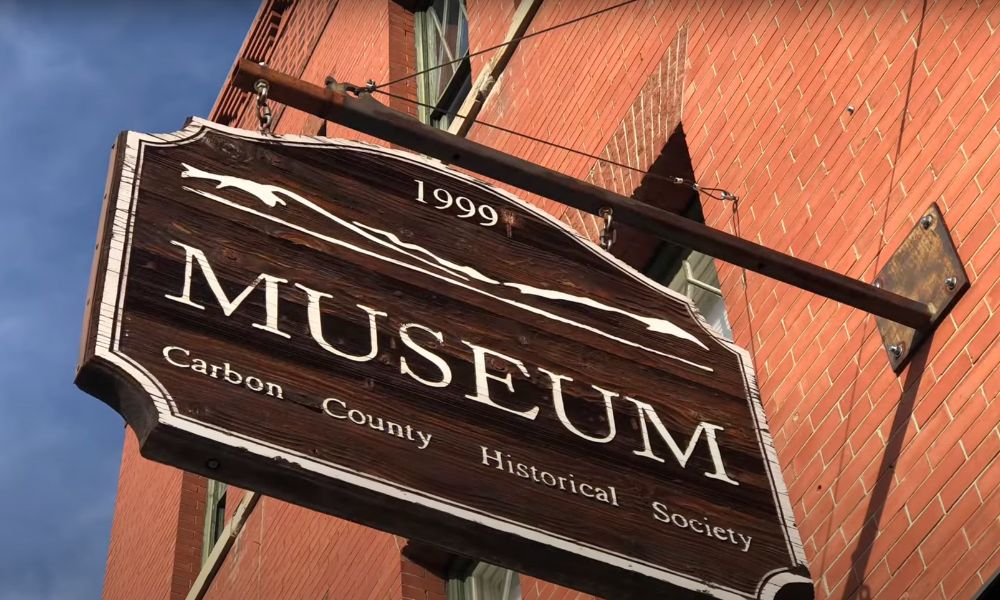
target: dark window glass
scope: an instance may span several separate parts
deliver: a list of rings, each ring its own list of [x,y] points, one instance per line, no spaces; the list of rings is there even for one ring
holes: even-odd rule
[[[468,22],[464,0],[434,0],[425,9],[415,13],[416,23],[417,65],[419,72],[440,65],[445,65],[440,68],[434,69],[420,77],[418,83],[418,101],[431,107],[421,107],[420,116],[424,122],[443,129],[449,126],[472,86],[468,41]]]
[[[226,498],[228,486],[224,483],[213,480],[208,480],[206,506],[205,523],[202,550],[202,563],[206,560],[221,535],[225,525]]]
[[[646,270],[646,275],[669,288],[687,296],[692,299],[707,323],[730,342],[733,338],[714,260],[711,256],[670,244],[664,244]],[[705,222],[700,205],[696,199],[684,215],[700,222]]]
[[[522,600],[519,576],[516,572],[494,565],[483,562],[463,561],[453,567],[447,583],[447,600]]]

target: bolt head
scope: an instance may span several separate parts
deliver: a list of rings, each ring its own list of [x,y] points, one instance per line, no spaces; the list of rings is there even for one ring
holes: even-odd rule
[[[853,115],[856,110],[856,108],[852,105],[848,105],[846,109],[849,114]]]
[[[946,287],[949,291],[953,291],[957,286],[957,277],[947,277],[944,282]]]
[[[923,216],[920,220],[920,224],[923,229],[928,230],[933,225],[934,221],[934,216],[929,214]]]
[[[219,461],[215,459],[210,459],[206,461],[206,465],[209,469],[214,470],[218,469],[220,465]]]
[[[905,348],[905,344],[899,341],[899,343],[888,346],[888,351],[891,356],[895,359],[900,358]]]

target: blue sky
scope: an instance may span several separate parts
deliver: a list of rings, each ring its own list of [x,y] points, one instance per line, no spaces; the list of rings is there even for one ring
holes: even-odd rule
[[[0,0],[0,181],[3,185],[0,227],[0,395],[0,600],[99,598],[103,577],[123,433],[122,418],[97,400],[80,393],[72,384],[87,284],[111,143],[121,129],[161,132],[178,130],[189,115],[207,115],[256,11],[258,0],[148,1],[127,2]]]

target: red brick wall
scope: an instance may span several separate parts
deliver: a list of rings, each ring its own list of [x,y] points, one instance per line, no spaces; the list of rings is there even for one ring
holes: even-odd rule
[[[466,5],[469,18],[469,33],[470,49],[473,53],[477,50],[495,46],[504,42],[519,4],[518,0],[467,0]],[[483,69],[492,57],[492,53],[485,53],[471,58],[472,72],[472,81],[476,81]]]
[[[322,0],[305,0],[287,9],[286,26],[281,30],[280,41],[274,46],[269,64],[282,72],[297,73],[301,79],[323,86],[327,77],[333,75],[338,81],[362,85],[371,78],[380,83],[389,81],[390,70],[389,31],[403,31],[400,12],[405,11],[390,0],[348,1],[333,3]],[[318,122],[301,111],[276,107],[275,128],[277,132],[317,134]],[[235,113],[238,117],[231,122],[232,126],[257,129],[256,113],[249,111],[225,111],[218,101],[211,118],[218,120]],[[340,126],[329,124],[327,136],[375,142],[374,138],[360,135]],[[306,29],[301,23],[318,23],[320,14],[316,12],[319,6],[335,6],[330,14],[322,18],[322,28],[310,27]],[[220,97],[236,96],[249,103],[249,96],[226,85]],[[407,64],[407,59],[397,55],[394,73]],[[292,19],[307,8],[316,13],[300,19]],[[405,86],[393,87],[392,93],[405,93],[409,88]],[[390,26],[390,5],[394,23]],[[246,44],[242,53],[248,57]]]
[[[388,37],[388,57],[389,61],[388,80],[394,81],[399,79],[403,80],[388,87],[387,91],[395,96],[402,96],[411,100],[417,100],[417,79],[406,77],[416,71],[416,43],[414,14],[412,10],[397,3],[390,1],[388,5],[389,28]],[[395,97],[388,97],[386,104],[392,108],[416,118],[418,113],[417,104]]]
[[[318,41],[332,19],[336,3],[325,0],[264,0],[239,55],[255,62],[262,62],[279,71],[302,77],[306,63],[313,54]],[[227,124],[257,128],[256,114],[248,93],[227,86],[222,88],[213,113],[213,119]],[[277,105],[274,117],[276,121],[280,119],[285,108]]]
[[[521,43],[478,118],[640,169],[673,176],[685,164],[701,184],[724,187],[742,196],[737,205],[702,198],[709,224],[869,282],[931,200],[941,204],[973,286],[908,370],[897,378],[888,366],[872,316],[724,264],[718,265],[736,340],[753,354],[764,402],[820,598],[971,598],[999,566],[998,473],[999,326],[990,319],[1000,302],[1000,237],[993,199],[1000,190],[997,117],[1000,9],[954,0],[735,3],[727,0],[647,0]],[[210,589],[209,598],[441,598],[441,576],[399,556],[404,540],[265,498],[259,503]],[[411,69],[407,10],[391,1],[341,0],[328,15],[320,4],[301,0],[283,9],[273,32],[268,61],[319,85],[331,73],[343,82],[386,81]],[[180,477],[140,462],[126,445],[107,587],[123,598],[136,573],[119,558],[134,553],[152,574],[144,590],[169,589],[169,561],[145,548],[171,548],[174,516],[142,512],[143,482],[180,488]],[[474,124],[468,137],[557,170],[677,211],[688,196],[624,169]],[[469,0],[473,49],[502,41],[516,6],[513,1]],[[527,31],[538,30],[614,3],[545,0]],[[241,126],[256,127],[245,97],[224,88],[214,117],[233,115]],[[585,596],[527,577],[521,581],[526,600],[571,600]],[[524,195],[594,239],[595,221],[551,201]],[[291,109],[281,113],[277,131],[315,133],[319,122]],[[668,163],[680,138],[685,160]],[[330,135],[360,138],[346,129],[330,127]],[[158,499],[177,502],[179,490]],[[268,39],[264,28],[253,39]]]
[[[703,183],[727,186],[740,195],[739,223],[742,236],[869,282],[932,200],[940,203],[973,283],[971,289],[910,368],[898,378],[889,370],[872,317],[750,273],[722,267],[723,284],[738,342],[753,347],[763,398],[821,597],[969,598],[1000,565],[996,459],[999,381],[991,376],[1000,360],[996,339],[1000,328],[987,320],[996,306],[1000,243],[992,200],[998,192],[996,77],[1000,64],[993,33],[1000,18],[997,6],[976,8],[972,2],[776,3],[738,10],[729,2],[704,2],[684,17],[692,26],[684,119],[696,174]],[[705,209],[715,227],[734,230],[733,207],[712,202]]]
[[[676,11],[666,1],[634,4],[522,42],[483,107],[478,119],[598,156],[604,150],[635,100],[676,36],[677,26],[666,26],[665,17]],[[594,160],[481,126],[472,126],[469,138],[539,164],[585,180],[594,166]],[[528,29],[529,33],[561,23],[616,3],[612,2],[576,2],[564,0],[543,2]],[[521,195],[559,217],[563,217],[566,207],[530,194]]]
[[[204,540],[204,529],[207,506],[207,480],[199,475],[183,472],[181,483],[181,490],[178,511],[178,519],[175,544],[174,563],[172,573],[171,600],[183,600],[200,572],[202,563],[202,548]]]
[[[521,48],[479,118],[633,166],[649,164],[629,150],[627,131],[650,131],[633,107],[654,58],[663,57],[679,27],[689,27],[682,122],[698,182],[725,187],[739,194],[739,235],[870,282],[929,202],[940,202],[974,284],[916,364],[898,379],[887,366],[872,317],[755,275],[726,266],[719,265],[737,341],[753,350],[766,406],[821,597],[970,597],[1000,565],[996,491],[1000,378],[990,377],[1000,359],[995,343],[1000,328],[987,322],[996,306],[999,239],[992,200],[1000,183],[996,178],[998,59],[991,45],[1000,14],[959,2],[917,2],[821,3],[777,2],[741,10],[733,3],[721,1],[672,4],[653,2],[611,13]],[[480,126],[471,130],[472,139],[627,194],[640,185],[628,172],[597,178],[615,168]],[[532,28],[554,23],[596,8],[545,2]],[[702,203],[711,225],[735,232],[732,206],[709,200]],[[594,224],[555,204],[528,196],[594,239]]]
[[[110,542],[103,596],[104,600],[131,600],[137,598],[153,600],[179,600],[185,597],[199,571],[206,490],[204,478],[142,459],[138,453],[138,442],[131,429],[126,429],[118,490]]]
[[[396,537],[263,496],[256,505],[209,587],[205,600],[260,598],[273,599],[385,600],[400,597],[401,585],[400,548],[406,542]]]
[[[598,597],[558,586],[533,577],[521,576],[521,582],[522,600],[600,600]]]
[[[429,569],[403,556],[401,564],[401,600],[446,600],[446,579],[442,569]]]

